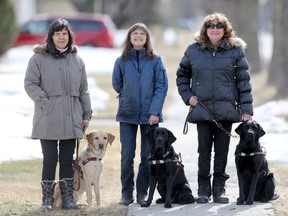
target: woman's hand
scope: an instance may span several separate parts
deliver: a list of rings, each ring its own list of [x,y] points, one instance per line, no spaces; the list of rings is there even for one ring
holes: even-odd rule
[[[192,96],[189,100],[189,104],[193,106],[195,106],[198,102],[197,97],[196,96]]]
[[[83,120],[82,124],[82,128],[83,132],[85,132],[89,125],[89,121],[87,120]]]
[[[159,117],[155,115],[152,114],[151,116],[150,114],[149,121],[148,123],[151,125],[156,124],[159,122]]]
[[[252,120],[252,116],[249,114],[243,114],[241,117],[241,121],[245,121]]]

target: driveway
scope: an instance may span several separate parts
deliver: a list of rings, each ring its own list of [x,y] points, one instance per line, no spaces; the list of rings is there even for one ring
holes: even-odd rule
[[[183,216],[187,215],[208,216],[213,215],[236,216],[271,216],[275,215],[271,203],[266,203],[254,202],[254,205],[246,205],[240,206],[236,205],[236,200],[238,196],[238,189],[237,176],[234,159],[234,151],[239,139],[231,137],[230,148],[228,162],[226,172],[230,177],[226,182],[226,196],[228,196],[230,200],[230,204],[219,204],[211,202],[204,204],[195,204],[183,205],[173,204],[171,209],[165,209],[163,204],[156,204],[153,202],[150,207],[146,208],[142,208],[135,202],[128,207],[128,216]],[[183,136],[183,126],[186,115],[188,111],[188,107],[185,106],[176,90],[173,94],[173,104],[165,114],[166,117],[164,123],[160,125],[167,128],[172,131],[177,138],[176,142],[173,145],[176,152],[181,153],[186,175],[195,197],[197,197],[197,160],[198,156],[197,151],[197,132],[194,124],[189,124],[189,130],[187,134]],[[157,190],[155,192],[153,201],[155,201],[159,196]],[[238,124],[235,124],[231,134],[235,134],[234,130]]]

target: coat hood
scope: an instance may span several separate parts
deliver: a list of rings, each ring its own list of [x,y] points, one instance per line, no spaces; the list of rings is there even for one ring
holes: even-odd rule
[[[36,53],[47,55],[49,52],[46,46],[47,45],[42,45],[38,44],[33,47],[33,52]],[[78,47],[74,45],[73,44],[71,53],[77,53],[78,51]]]
[[[236,36],[234,37],[232,37],[228,39],[226,39],[222,42],[224,42],[224,46],[227,47],[231,46],[242,47],[240,48],[245,49],[247,45],[245,41],[241,38]],[[209,43],[205,43],[201,42],[200,44],[200,31],[199,31],[195,33],[194,37],[195,41],[199,43],[202,48],[204,48],[210,46],[210,44]]]

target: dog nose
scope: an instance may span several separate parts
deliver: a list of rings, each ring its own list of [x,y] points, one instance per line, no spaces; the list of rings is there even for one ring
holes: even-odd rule
[[[104,147],[104,145],[103,144],[99,144],[99,149],[103,149]]]
[[[251,129],[250,128],[247,132],[247,133],[252,134],[254,134],[254,131]]]

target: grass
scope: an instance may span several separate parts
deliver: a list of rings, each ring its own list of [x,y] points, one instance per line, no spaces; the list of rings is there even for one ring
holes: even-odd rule
[[[26,216],[34,216],[43,215],[43,213],[40,209],[41,203],[41,189],[40,185],[42,164],[42,159],[36,159],[34,160],[12,161],[0,163],[0,186],[1,190],[0,203],[0,215],[3,216],[21,215]],[[106,155],[104,159],[104,168],[100,182],[101,198],[101,205],[99,206],[88,210],[84,204],[85,200],[82,201],[80,205],[80,210],[69,210],[69,216],[90,216],[111,215],[119,216],[127,214],[127,207],[125,207],[118,205],[121,190],[119,182],[120,182],[120,173],[119,169],[120,165],[120,146],[118,136],[112,145],[108,147]],[[54,210],[44,214],[48,216],[62,216],[67,215],[67,210]],[[114,127],[104,128],[113,134],[117,133],[118,128]],[[81,140],[81,149],[86,145],[86,140]],[[103,129],[99,127],[90,127],[89,130],[99,129]]]

